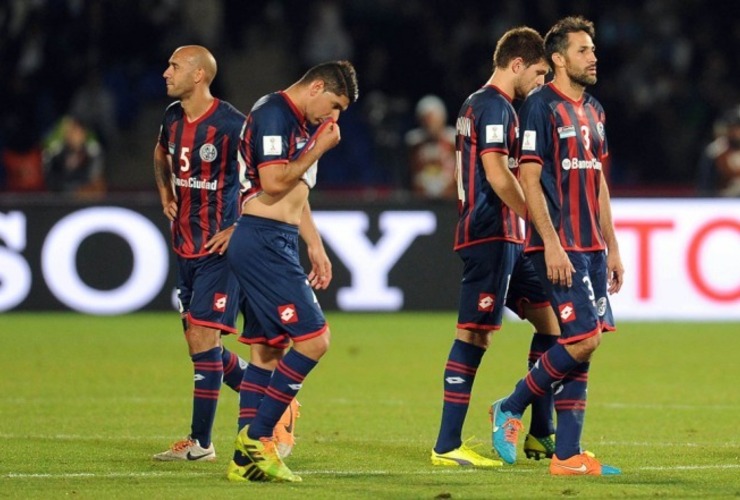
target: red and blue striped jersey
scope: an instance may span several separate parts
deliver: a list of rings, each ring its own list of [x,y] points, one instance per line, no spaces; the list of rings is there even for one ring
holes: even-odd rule
[[[482,160],[484,154],[494,152],[508,156],[509,167],[517,176],[518,166],[516,159],[519,147],[518,134],[519,122],[509,97],[494,85],[486,85],[468,97],[461,107],[456,124],[456,173],[458,189],[458,210],[459,218],[456,228],[454,250],[471,245],[494,240],[504,240],[519,243],[523,242],[521,219],[499,198],[487,180]]]
[[[577,103],[561,93],[550,83],[536,90],[527,98],[519,112],[522,130],[520,166],[530,161],[542,165],[541,183],[552,223],[559,236],[563,248],[568,251],[592,251],[605,249],[599,218],[599,196],[602,176],[608,159],[608,150],[605,129],[605,115],[601,104],[587,92]],[[525,251],[544,250],[544,243],[532,224],[528,220]]]
[[[266,166],[276,164],[286,164],[296,159],[310,139],[308,125],[305,117],[285,93],[281,91],[262,96],[254,105],[247,118],[242,151],[248,187],[246,199],[260,192],[259,169]],[[303,181],[311,188],[315,185],[317,164],[313,164],[304,175]]]
[[[239,216],[240,172],[238,157],[240,139],[246,117],[227,102],[215,99],[211,107],[197,121],[189,121],[179,101],[174,102],[166,109],[160,130],[158,141],[159,146],[165,149],[172,162],[173,180],[178,206],[177,216],[172,225],[172,243],[175,253],[186,258],[194,258],[209,254],[204,245],[215,233],[233,224]]]

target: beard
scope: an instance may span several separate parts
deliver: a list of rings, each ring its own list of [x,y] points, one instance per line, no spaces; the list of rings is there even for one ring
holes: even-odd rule
[[[571,81],[575,83],[584,87],[588,86],[593,85],[597,82],[597,78],[595,75],[591,75],[585,70],[579,73],[574,72],[569,68],[566,67],[567,74]]]

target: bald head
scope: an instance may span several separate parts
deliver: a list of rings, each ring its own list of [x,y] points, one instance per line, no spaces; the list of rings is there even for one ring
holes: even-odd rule
[[[205,83],[209,85],[215,78],[217,71],[217,64],[215,59],[208,49],[202,46],[196,45],[188,45],[177,48],[173,55],[177,54],[184,58],[195,70],[201,69],[204,73]]]

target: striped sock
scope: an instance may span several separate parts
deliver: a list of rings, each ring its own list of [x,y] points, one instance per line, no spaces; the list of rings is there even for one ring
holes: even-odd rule
[[[239,392],[244,375],[247,362],[239,357],[239,356],[223,347],[222,350],[222,361],[224,373],[223,378],[223,382],[234,391]]]
[[[526,376],[517,383],[514,391],[501,405],[502,410],[521,415],[529,404],[537,397],[544,396],[551,387],[553,382],[559,381],[571,370],[579,364],[567,351],[563,345],[557,343],[543,354]]]
[[[564,377],[559,387],[556,386],[554,400],[557,413],[556,454],[559,459],[564,460],[581,453],[580,442],[583,428],[586,405],[588,374],[590,363],[586,362],[578,365]]]
[[[221,357],[221,348],[217,347],[191,356],[194,367],[193,411],[190,436],[198,441],[202,447],[209,447],[211,440],[211,433],[221,386],[223,374],[223,367]]]
[[[477,370],[486,350],[472,344],[456,339],[452,346],[444,372],[444,392],[442,418],[439,434],[434,449],[438,453],[445,453],[460,447],[462,430],[468,409],[473,384]]]
[[[240,386],[240,404],[238,426],[239,431],[246,425],[250,424],[255,416],[269,384],[273,372],[269,370],[258,367],[250,363],[244,372],[244,376]]]
[[[318,363],[298,352],[294,348],[289,350],[282,360],[278,363],[264,397],[250,426],[248,434],[251,439],[273,436],[273,429],[291,401],[301,388],[305,378]]]
[[[541,396],[534,399],[531,404],[531,418],[529,434],[538,437],[547,437],[555,432],[553,420],[553,396],[552,391],[549,387],[548,390]],[[531,370],[537,360],[548,350],[557,343],[557,336],[538,333],[534,333],[532,338],[528,360],[528,368]]]

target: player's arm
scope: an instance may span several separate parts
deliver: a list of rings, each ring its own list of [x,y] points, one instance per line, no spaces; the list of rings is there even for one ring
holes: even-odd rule
[[[521,186],[508,167],[508,155],[496,152],[488,152],[481,157],[487,181],[491,186],[494,191],[505,204],[521,217],[525,217],[526,207],[523,191]]]
[[[311,265],[311,269],[308,275],[309,282],[312,287],[316,289],[326,289],[332,278],[332,266],[327,254],[320,234],[313,218],[309,203],[306,201],[301,218],[299,229],[299,233],[307,246],[307,252]]]
[[[523,190],[529,218],[543,240],[545,248],[544,253],[547,270],[547,277],[552,283],[570,287],[572,283],[572,274],[575,270],[560,242],[559,237],[552,223],[543,191],[540,182],[542,167],[539,163],[533,162],[520,164],[520,180]]]
[[[171,163],[169,156],[159,143],[156,143],[154,151],[154,174],[164,214],[170,221],[174,220],[177,214],[177,203],[175,194],[171,179],[172,174]]]
[[[622,263],[612,217],[609,189],[604,175],[602,173],[599,196],[600,224],[602,232],[607,248],[608,292],[611,294],[616,293],[621,289],[623,282],[624,268]]]
[[[289,191],[299,183],[301,178],[312,165],[318,161],[323,154],[337,145],[340,140],[340,132],[338,124],[332,120],[326,120],[318,129],[311,138],[300,155],[296,158],[285,163],[272,163],[259,169],[260,182],[263,191],[268,195],[277,196]]]

